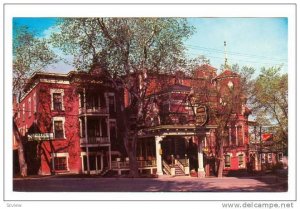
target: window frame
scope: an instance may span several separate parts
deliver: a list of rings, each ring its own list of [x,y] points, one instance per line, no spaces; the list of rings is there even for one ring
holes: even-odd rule
[[[33,96],[33,113],[36,113],[37,112],[37,108],[36,105],[37,107],[36,97],[36,93],[34,93]]]
[[[225,154],[224,157],[224,168],[231,168],[231,154]],[[228,164],[226,161],[226,157],[229,157],[229,167]]]
[[[272,153],[268,153],[267,155],[267,159],[268,163],[272,163],[273,161],[272,157],[273,159]]]
[[[23,103],[22,106],[22,120],[24,123],[25,119],[25,103]]]
[[[245,162],[245,156],[246,156],[244,152],[238,152],[236,155],[238,159],[238,168],[245,168],[246,167]],[[240,164],[241,160],[240,162],[240,157],[242,157],[242,164]]]
[[[111,132],[111,128],[113,123],[114,124],[115,132],[115,137],[117,140],[118,135],[117,132],[118,134],[117,127],[117,123],[116,119],[109,119],[109,131]],[[110,133],[110,137],[111,137],[111,133]]]
[[[283,152],[279,152],[277,155],[278,159],[279,162],[283,162]]]
[[[32,114],[31,111],[32,111],[31,108],[32,110],[31,105],[32,105],[31,101],[31,97],[29,97],[27,102],[28,108],[28,118],[30,118]]]
[[[266,158],[265,160],[266,154],[267,153],[262,153],[261,156],[261,163],[264,164],[266,163]]]
[[[51,99],[51,111],[63,111],[65,110],[64,105],[64,89],[50,89]],[[61,110],[58,110],[54,109],[54,94],[61,94]]]
[[[109,111],[111,111],[110,106],[110,97],[113,97],[113,103],[114,107],[112,112],[114,112],[115,114],[116,110],[116,102],[115,93],[109,92],[107,95],[108,102],[107,100]]]
[[[52,125],[53,135],[54,139],[66,139],[65,134],[65,117],[53,117],[52,120]],[[57,138],[55,132],[55,122],[57,122],[60,121],[62,122],[62,125],[63,137]]]
[[[58,171],[69,171],[69,153],[52,153],[51,156],[52,166],[52,170],[60,172]],[[56,169],[56,165],[55,162],[56,164],[55,159],[58,158],[65,158],[66,160],[66,169]]]

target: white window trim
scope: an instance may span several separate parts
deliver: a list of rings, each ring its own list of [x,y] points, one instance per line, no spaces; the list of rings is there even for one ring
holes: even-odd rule
[[[265,156],[266,158],[266,153],[262,153],[261,156],[261,161],[264,165],[266,163]]]
[[[37,106],[36,97],[36,93],[34,93],[33,96],[33,112],[36,113],[37,109],[36,104]]]
[[[268,163],[272,163],[273,159],[272,158],[273,158],[272,153],[268,153],[267,155],[267,159]],[[270,158],[271,155],[271,159]]]
[[[25,103],[23,103],[22,106],[22,121],[25,121]]]
[[[30,118],[32,114],[31,110],[32,112],[31,108],[32,110],[31,106],[32,108],[31,98],[31,96],[28,100],[28,118]]]
[[[51,153],[52,165],[52,170],[55,170],[55,166],[54,159],[56,157],[66,157],[67,169],[68,172],[69,170],[69,161],[68,163],[69,157],[69,153]]]
[[[55,135],[55,129],[54,122],[57,121],[62,121],[63,123],[63,139],[66,139],[65,132],[65,117],[53,117],[52,119],[52,123],[53,133],[54,139],[57,139]]]
[[[64,96],[64,89],[50,89],[51,99],[51,108],[52,112],[54,110],[53,101],[53,94],[56,93],[60,93],[62,97],[62,108],[63,112],[65,110],[64,105],[64,98],[63,100]]]
[[[245,153],[243,152],[237,152],[236,155],[239,159],[239,155],[243,155],[243,162],[242,166],[238,165],[239,168],[245,168],[246,167],[245,164]],[[238,162],[239,164],[239,160],[238,158]]]
[[[231,154],[233,153],[225,153],[224,156],[224,168],[231,168],[231,159],[233,155]],[[230,166],[228,167],[226,167],[225,156],[228,155],[230,156]]]
[[[19,120],[21,116],[21,111],[19,103],[17,109],[18,113],[17,114]]]
[[[278,161],[281,162],[283,162],[283,156],[284,156],[282,152],[280,152],[276,155],[278,155],[277,158],[278,156]],[[281,161],[280,158],[280,154],[281,156]]]

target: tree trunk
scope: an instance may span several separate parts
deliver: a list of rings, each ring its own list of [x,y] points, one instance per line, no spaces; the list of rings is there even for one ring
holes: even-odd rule
[[[138,166],[136,157],[136,153],[135,149],[136,151],[134,144],[132,144],[130,148],[132,149],[128,151],[129,162],[130,171],[129,176],[131,177],[138,177],[139,175],[138,170]],[[133,141],[135,141],[134,138]]]
[[[219,161],[218,166],[218,176],[216,177],[221,178],[223,177],[224,159],[224,154],[223,147],[223,143],[221,142],[219,153],[218,160]],[[223,138],[222,139],[223,141]]]
[[[24,148],[22,137],[14,120],[13,118],[13,133],[18,144],[18,154],[20,170],[20,174],[22,177],[26,177],[27,175],[27,164],[25,159]]]
[[[138,168],[136,156],[136,152],[137,134],[135,133],[133,134],[132,132],[137,130],[131,130],[130,121],[130,115],[127,111],[129,110],[122,105],[121,106],[121,107],[118,111],[119,114],[122,127],[120,127],[120,130],[123,136],[124,145],[129,159],[129,170],[130,168],[129,176],[134,177],[138,177]],[[122,102],[120,99],[122,97],[118,92],[116,97],[118,104],[122,104]]]
[[[131,177],[138,177],[138,168],[136,156],[136,138],[131,138],[128,136],[124,136],[125,147],[129,158],[129,170],[130,168],[129,175]],[[127,129],[129,128],[128,126]]]

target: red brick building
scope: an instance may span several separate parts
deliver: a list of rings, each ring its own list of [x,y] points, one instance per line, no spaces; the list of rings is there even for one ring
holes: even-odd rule
[[[37,73],[31,77],[25,88],[25,94],[15,108],[18,113],[16,121],[20,132],[27,138],[26,149],[26,158],[30,168],[30,173],[48,174],[55,173],[104,173],[108,170],[113,170],[119,173],[128,171],[128,159],[123,147],[123,142],[118,133],[118,122],[117,109],[121,107],[116,103],[115,90],[112,85],[105,77],[105,72],[96,68],[90,72],[71,72],[67,74]],[[218,75],[215,68],[208,65],[204,65],[196,69],[193,76],[186,76],[180,72],[170,76],[163,75],[152,77],[147,95],[149,102],[147,117],[145,122],[146,126],[140,133],[137,148],[137,158],[140,171],[159,174],[182,175],[189,175],[192,170],[198,171],[199,175],[206,176],[215,174],[216,140],[216,131],[218,127],[209,111],[208,103],[214,105],[221,102],[217,94],[204,95],[209,90],[215,90],[225,95],[228,88],[238,90],[240,85],[240,77],[236,74],[227,69]],[[246,169],[248,157],[248,116],[249,112],[244,103],[236,107],[234,116],[230,120],[228,127],[228,137],[224,144],[225,169],[231,170]],[[128,105],[131,101],[128,92],[124,92],[123,102]],[[205,112],[200,116],[200,110]],[[207,104],[201,106],[201,102]]]

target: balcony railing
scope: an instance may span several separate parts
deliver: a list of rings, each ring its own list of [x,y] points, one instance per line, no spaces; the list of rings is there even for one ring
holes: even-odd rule
[[[110,142],[109,138],[107,137],[88,137],[87,139],[85,138],[80,138],[80,144],[83,145],[90,145],[105,144],[109,144]]]
[[[137,161],[138,168],[143,168],[156,167],[156,160],[145,160],[141,161]],[[129,169],[129,161],[112,161],[112,169]]]
[[[107,114],[109,113],[108,108],[102,107],[80,107],[79,110],[79,114]]]

